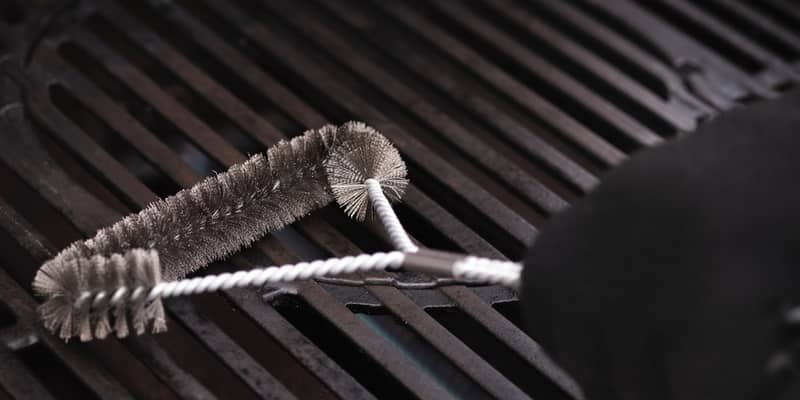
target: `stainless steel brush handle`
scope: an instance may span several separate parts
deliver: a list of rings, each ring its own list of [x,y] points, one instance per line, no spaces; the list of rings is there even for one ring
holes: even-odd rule
[[[366,254],[306,262],[276,267],[259,268],[246,271],[238,271],[234,273],[226,273],[177,281],[159,283],[150,290],[146,300],[150,301],[160,298],[175,297],[235,288],[248,287],[261,287],[266,284],[271,283],[291,282],[325,276],[378,270],[397,269],[402,266],[405,255],[401,252],[395,252]]]

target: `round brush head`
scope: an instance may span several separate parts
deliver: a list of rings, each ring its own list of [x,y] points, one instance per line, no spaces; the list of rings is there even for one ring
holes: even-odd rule
[[[348,122],[339,127],[337,136],[343,140],[341,144],[332,149],[324,164],[330,188],[337,202],[344,210],[347,215],[358,220],[363,220],[370,209],[370,202],[366,182],[370,178],[377,180],[387,198],[392,202],[399,201],[404,193],[408,183],[406,166],[399,153],[389,140],[372,128],[361,122]]]

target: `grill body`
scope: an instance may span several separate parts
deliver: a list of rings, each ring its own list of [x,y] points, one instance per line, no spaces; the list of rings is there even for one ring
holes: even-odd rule
[[[602,174],[636,151],[692,131],[701,122],[754,100],[778,96],[800,77],[800,6],[789,2],[575,1],[540,0],[435,1],[424,5],[374,1],[308,2],[295,6],[280,1],[87,1],[10,3],[0,8],[0,359],[0,398],[353,398],[579,398],[575,385],[521,329],[514,292],[498,287],[464,287],[418,274],[381,274],[321,280],[259,290],[236,290],[167,302],[170,331],[162,335],[68,345],[43,331],[36,318],[30,283],[37,267],[63,246],[184,187],[306,129],[354,119],[370,123],[396,144],[409,166],[411,186],[398,210],[411,235],[429,247],[517,260],[547,218],[592,189]],[[376,223],[352,223],[333,205],[207,269],[212,272],[384,250],[388,244]]]

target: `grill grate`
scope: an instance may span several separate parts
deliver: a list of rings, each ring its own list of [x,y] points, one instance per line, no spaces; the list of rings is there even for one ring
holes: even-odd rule
[[[523,398],[570,399],[571,383],[520,328],[514,293],[499,287],[441,286],[433,290],[413,290],[437,282],[416,274],[381,274],[315,281],[257,291],[237,290],[166,302],[171,331],[162,335],[67,345],[41,330],[29,284],[37,267],[60,247],[234,163],[308,127],[357,119],[373,125],[395,143],[408,163],[412,185],[398,211],[411,234],[425,246],[517,259],[548,217],[591,189],[601,174],[637,150],[694,130],[698,123],[739,103],[776,96],[798,80],[800,64],[800,6],[786,2],[731,2],[552,0],[437,1],[425,4],[345,0],[335,3],[314,0],[295,7],[281,1],[85,1],[0,7],[2,40],[0,54],[0,247],[0,398],[150,398]],[[209,268],[207,273],[387,249],[378,225],[353,223],[331,206]]]

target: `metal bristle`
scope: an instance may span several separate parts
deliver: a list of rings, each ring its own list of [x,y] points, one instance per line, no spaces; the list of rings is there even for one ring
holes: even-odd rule
[[[332,125],[309,131],[288,141],[281,141],[268,150],[266,156],[258,154],[220,174],[209,177],[192,187],[152,204],[140,212],[126,217],[112,226],[99,230],[95,237],[73,243],[41,267],[33,283],[36,292],[46,299],[39,309],[45,326],[65,339],[78,336],[83,340],[105,337],[112,332],[122,338],[130,332],[143,334],[149,325],[154,332],[166,329],[161,301],[112,304],[109,300],[115,288],[145,286],[155,282],[176,280],[214,261],[225,257],[265,235],[293,222],[336,198],[350,215],[363,220],[368,204],[364,181],[369,177],[378,179],[390,200],[398,200],[407,186],[405,165],[397,152],[386,138],[362,123],[350,122],[338,128]],[[87,291],[94,294],[91,301],[80,301]],[[351,182],[362,187],[356,189],[347,187]],[[104,291],[104,295],[97,299],[96,294]]]
[[[108,257],[98,255],[88,258],[78,258],[59,264],[48,263],[38,271],[34,281],[34,291],[46,299],[39,308],[39,312],[46,328],[67,340],[77,335],[82,341],[105,337],[114,330],[120,338],[126,336],[129,330],[128,319],[133,320],[138,332],[143,334],[149,324],[154,332],[163,330],[164,322],[164,313],[161,301],[157,299],[144,305],[146,310],[112,308],[110,298],[114,290],[122,286],[135,287],[150,287],[160,282],[160,266],[158,253],[153,250],[134,249],[122,254],[118,254]],[[101,302],[94,303],[95,297],[85,296],[87,292],[105,292]]]
[[[349,216],[358,220],[363,220],[371,207],[365,182],[369,177],[377,180],[388,199],[393,202],[400,200],[408,184],[406,167],[398,151],[383,135],[361,122],[348,122],[339,128],[340,136],[347,138],[332,151],[325,164],[329,184],[336,200]]]
[[[207,178],[192,187],[150,205],[139,213],[128,216],[112,226],[99,230],[94,238],[74,243],[45,264],[57,264],[98,255],[109,255],[137,248],[158,250],[165,280],[178,279],[215,260],[221,259],[258,239],[266,233],[277,230],[314,210],[327,204],[332,200],[322,164],[330,146],[335,146],[336,126],[327,126],[317,130],[311,130],[289,141],[282,141],[270,148],[266,155],[258,154],[222,173]]]

